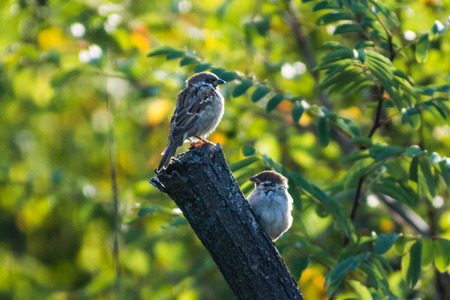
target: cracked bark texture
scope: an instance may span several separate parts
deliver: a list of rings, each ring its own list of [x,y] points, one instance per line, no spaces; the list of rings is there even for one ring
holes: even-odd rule
[[[198,148],[179,155],[178,158],[149,182],[171,197],[181,210],[197,236],[209,252],[230,287],[238,299],[266,300],[273,299],[303,299],[295,280],[289,272],[277,249],[256,220],[250,207],[233,176],[226,162],[222,149],[219,144],[215,148],[209,145]]]

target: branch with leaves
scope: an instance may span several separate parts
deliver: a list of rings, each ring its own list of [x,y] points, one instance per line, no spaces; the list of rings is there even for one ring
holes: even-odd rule
[[[379,1],[347,1],[331,0],[319,2],[312,8],[313,12],[328,11],[317,19],[316,25],[334,26],[333,35],[344,42],[330,41],[323,45],[331,51],[322,57],[319,64],[311,71],[322,76],[317,88],[327,92],[333,102],[350,94],[359,99],[360,105],[375,109],[370,125],[358,123],[351,119],[340,116],[339,111],[312,104],[315,100],[307,101],[303,95],[292,96],[288,91],[282,92],[272,88],[265,82],[239,72],[227,70],[204,61],[192,52],[163,47],[153,49],[148,56],[165,55],[168,61],[180,57],[180,66],[194,65],[194,72],[209,70],[227,82],[234,81],[235,85],[231,93],[232,97],[239,97],[251,92],[250,98],[253,103],[263,104],[267,113],[272,113],[283,100],[292,102],[291,116],[294,124],[298,124],[303,115],[307,114],[317,121],[317,138],[321,147],[327,147],[332,139],[330,125],[344,133],[357,150],[342,157],[341,162],[347,169],[347,173],[326,188],[321,188],[313,184],[297,172],[293,171],[263,154],[259,154],[249,145],[242,149],[246,158],[230,165],[245,193],[249,187],[244,185],[243,180],[255,166],[274,169],[288,177],[290,182],[290,192],[298,208],[307,197],[324,211],[324,215],[332,216],[336,231],[348,238],[348,243],[337,259],[319,253],[309,240],[295,235],[286,237],[294,245],[300,240],[304,248],[298,246],[300,252],[330,268],[326,281],[328,296],[332,296],[345,281],[356,290],[360,286],[350,279],[356,272],[362,274],[367,285],[386,296],[394,297],[387,282],[386,269],[392,271],[388,261],[382,255],[395,246],[398,255],[403,255],[406,282],[412,289],[421,275],[420,264],[428,266],[433,262],[439,272],[448,270],[450,259],[446,253],[449,241],[439,237],[408,236],[401,234],[374,234],[370,237],[360,236],[354,228],[359,221],[358,208],[369,194],[385,199],[383,203],[416,232],[428,234],[427,225],[415,227],[403,206],[413,210],[424,201],[431,201],[440,194],[450,193],[450,159],[412,143],[405,145],[379,141],[386,134],[379,129],[393,121],[402,126],[409,126],[412,131],[419,130],[425,126],[424,113],[430,114],[443,124],[447,124],[450,116],[450,84],[442,82],[419,86],[407,71],[393,64],[394,60],[414,59],[418,65],[425,62],[433,42],[438,41],[450,26],[448,21],[444,26],[437,20],[428,33],[423,33],[416,39],[404,42],[404,38],[398,35],[400,23],[395,7]],[[346,202],[350,197],[353,201],[350,213],[345,212]],[[288,6],[288,13],[293,24],[298,22],[292,18],[292,7]],[[446,82],[450,82],[450,77],[445,77]],[[343,199],[343,194],[350,196]],[[433,252],[432,248],[441,249]]]

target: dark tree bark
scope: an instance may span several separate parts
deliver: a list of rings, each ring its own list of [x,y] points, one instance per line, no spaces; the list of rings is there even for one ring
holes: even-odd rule
[[[205,146],[189,151],[178,156],[176,160],[149,182],[171,197],[182,211],[195,233],[211,255],[227,282],[238,299],[266,300],[273,299],[303,299],[295,280],[289,272],[277,249],[256,220],[247,201],[242,193],[227,164],[220,145],[216,147]]]

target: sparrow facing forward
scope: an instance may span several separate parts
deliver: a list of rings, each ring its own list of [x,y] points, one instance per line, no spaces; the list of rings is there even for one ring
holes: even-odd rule
[[[186,87],[180,92],[178,96],[174,113],[171,120],[170,130],[167,147],[163,153],[163,157],[156,172],[166,169],[177,148],[181,146],[186,140],[198,143],[191,145],[196,147],[208,144],[214,144],[205,140],[215,129],[219,123],[224,113],[224,97],[220,94],[218,85],[226,83],[214,74],[209,72],[204,72],[193,75],[186,80]]]
[[[253,211],[263,228],[270,237],[272,241],[276,241],[279,237],[291,227],[293,220],[291,213],[293,200],[289,193],[287,191],[288,186],[287,179],[280,174],[274,171],[264,171],[254,176],[249,178],[249,180],[255,183],[255,188],[250,194],[247,199],[251,205]]]

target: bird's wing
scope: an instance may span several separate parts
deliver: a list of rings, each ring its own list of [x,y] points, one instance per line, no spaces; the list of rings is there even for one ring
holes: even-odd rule
[[[200,116],[200,114],[207,106],[211,105],[215,92],[213,88],[208,86],[198,86],[196,87],[188,87],[181,91],[178,97],[175,111],[171,119],[170,134],[170,138],[178,147],[184,142],[185,138],[190,138],[184,135],[191,130]]]

